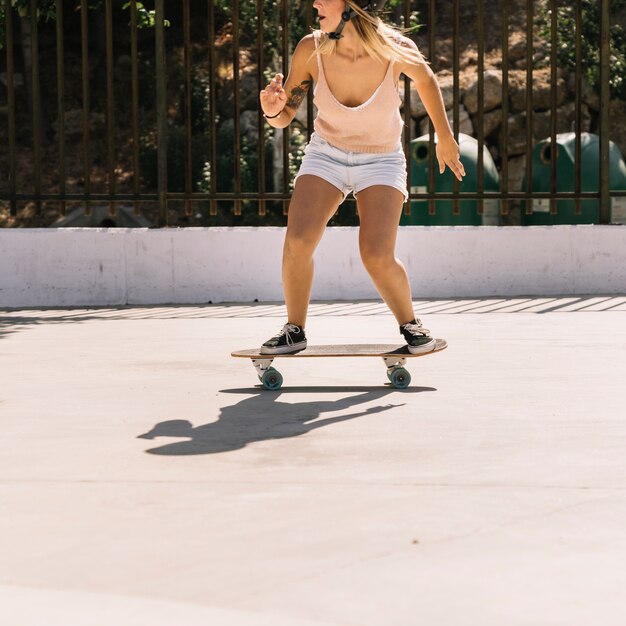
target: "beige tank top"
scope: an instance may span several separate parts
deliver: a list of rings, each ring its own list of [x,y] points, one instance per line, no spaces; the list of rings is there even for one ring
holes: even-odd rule
[[[403,124],[399,109],[401,102],[397,87],[393,79],[393,70],[394,62],[390,61],[383,81],[367,101],[357,107],[348,107],[339,102],[331,92],[325,77],[320,55],[316,53],[318,68],[318,80],[314,90],[314,103],[318,110],[318,114],[314,121],[315,132],[330,144],[345,151],[372,153],[382,153],[396,151],[401,145],[401,136]],[[320,32],[314,31],[315,47],[317,51]]]

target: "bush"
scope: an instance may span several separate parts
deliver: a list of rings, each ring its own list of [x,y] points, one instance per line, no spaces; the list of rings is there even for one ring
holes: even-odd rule
[[[581,47],[581,62],[583,74],[594,89],[599,92],[600,86],[600,3],[596,0],[582,0]],[[557,49],[556,54],[559,65],[574,71],[576,67],[575,42],[576,32],[575,3],[568,3],[557,8]],[[623,26],[612,20],[610,28],[610,44],[611,48],[610,67],[610,88],[612,97],[626,99],[626,37]],[[537,15],[537,21],[542,38],[546,40],[549,50],[551,47],[551,21],[552,13],[549,0],[542,0]],[[610,0],[610,9],[612,17],[620,10],[626,7],[626,0]]]

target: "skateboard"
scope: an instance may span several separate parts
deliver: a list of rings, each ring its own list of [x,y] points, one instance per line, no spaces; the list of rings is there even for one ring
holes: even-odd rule
[[[402,346],[382,344],[359,344],[310,346],[299,352],[288,354],[261,354],[258,349],[251,349],[232,352],[231,357],[251,359],[260,381],[265,389],[276,390],[281,388],[283,381],[283,377],[272,365],[274,358],[311,358],[334,357],[377,357],[382,358],[387,368],[387,376],[392,386],[401,390],[409,386],[411,377],[405,366],[407,358],[421,357],[441,351],[447,348],[447,342],[442,339],[436,339],[436,346],[432,351],[420,354],[411,354],[406,345]]]

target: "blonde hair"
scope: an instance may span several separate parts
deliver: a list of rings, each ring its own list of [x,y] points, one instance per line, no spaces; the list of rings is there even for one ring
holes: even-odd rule
[[[401,44],[401,36],[409,30],[398,28],[386,23],[379,17],[366,12],[350,0],[346,0],[347,5],[357,13],[350,20],[367,54],[381,62],[398,60],[411,63],[419,63],[428,64],[419,50]],[[331,55],[335,53],[338,41],[329,37],[327,33],[321,32],[320,40],[318,49],[312,53],[311,58],[318,52],[322,55]]]

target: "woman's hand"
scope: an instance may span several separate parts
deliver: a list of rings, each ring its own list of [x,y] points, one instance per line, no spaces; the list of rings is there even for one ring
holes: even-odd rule
[[[436,152],[439,165],[440,174],[443,174],[447,165],[459,181],[462,181],[462,177],[465,176],[465,172],[464,167],[460,160],[459,147],[452,134],[438,137],[438,141],[436,147]]]
[[[283,87],[283,75],[278,72],[265,89],[260,92],[260,98],[262,110],[269,118],[281,112],[285,105],[287,97]]]

